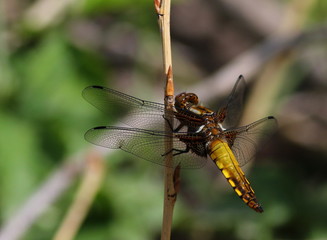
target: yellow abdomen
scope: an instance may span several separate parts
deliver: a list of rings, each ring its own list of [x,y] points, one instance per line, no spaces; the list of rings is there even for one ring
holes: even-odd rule
[[[258,212],[263,212],[263,210],[259,203],[257,202],[256,197],[254,191],[250,185],[249,181],[247,180],[234,155],[229,147],[227,143],[221,140],[216,140],[210,143],[209,149],[211,150],[209,154],[211,158],[222,172],[225,177],[234,190],[241,199],[251,208]]]

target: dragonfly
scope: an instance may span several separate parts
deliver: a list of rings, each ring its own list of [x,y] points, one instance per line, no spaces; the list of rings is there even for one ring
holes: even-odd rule
[[[100,86],[90,86],[84,89],[82,95],[89,103],[110,116],[115,116],[119,117],[124,126],[101,126],[89,129],[84,136],[86,140],[93,144],[112,149],[120,149],[141,158],[164,166],[185,168],[200,168],[204,166],[209,158],[218,167],[238,196],[251,208],[260,213],[264,211],[257,199],[255,193],[241,168],[247,163],[253,159],[261,144],[273,133],[277,126],[277,120],[271,115],[244,126],[237,127],[242,112],[245,83],[244,78],[241,74],[237,80],[229,96],[216,111],[214,111],[199,104],[199,99],[196,94],[183,92],[175,97],[174,109],[165,112],[165,104],[140,99],[112,89]],[[173,154],[173,161],[168,165],[166,158],[167,154]],[[166,142],[172,142],[172,148],[166,151]],[[170,133],[164,130],[167,122],[171,130]],[[122,118],[127,113],[128,117]],[[172,123],[167,119],[173,119]]]

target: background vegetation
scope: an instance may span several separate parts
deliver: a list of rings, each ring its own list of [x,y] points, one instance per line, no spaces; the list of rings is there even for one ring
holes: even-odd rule
[[[86,143],[82,135],[91,127],[116,123],[116,116],[104,116],[82,99],[81,92],[87,85],[104,85],[146,99],[157,99],[163,95],[161,42],[152,1],[114,0],[91,0],[73,1],[40,0],[34,1],[2,0],[0,10],[0,202],[1,239],[15,239],[4,234],[22,233],[21,239],[50,239],[55,235],[67,212],[73,208],[73,199],[89,199],[90,205],[84,202],[86,218],[78,230],[76,239],[159,239],[163,204],[162,167],[140,160],[119,151],[105,152]],[[254,0],[239,1],[235,0],[181,0],[173,2],[172,14],[173,60],[177,92],[191,90],[197,93],[202,101],[215,109],[222,98],[226,97],[239,75],[243,74],[249,84],[243,122],[251,122],[267,115],[274,115],[279,120],[279,129],[246,172],[265,210],[264,214],[258,214],[246,207],[238,198],[212,164],[195,171],[181,171],[182,182],[174,217],[173,239],[327,239],[327,233],[327,126],[327,45],[327,2],[323,0],[264,1]],[[92,201],[91,192],[99,187],[99,191]],[[83,185],[88,179],[97,179],[90,185]],[[81,186],[89,186],[85,192]]]

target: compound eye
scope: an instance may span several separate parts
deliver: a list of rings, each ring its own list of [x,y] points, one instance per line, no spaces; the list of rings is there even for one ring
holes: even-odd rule
[[[185,108],[186,102],[185,95],[187,94],[185,92],[178,94],[175,98],[175,107],[181,108]]]
[[[196,94],[192,93],[187,93],[185,99],[186,97],[186,100],[194,105],[197,105],[198,103],[198,96]]]

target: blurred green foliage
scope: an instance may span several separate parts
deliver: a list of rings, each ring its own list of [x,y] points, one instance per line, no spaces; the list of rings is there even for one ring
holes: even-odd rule
[[[312,11],[312,12],[309,18],[308,17],[308,22],[311,23],[318,23],[326,21],[327,17],[326,16],[327,6],[327,2],[323,0],[319,0],[315,1],[315,4],[313,4]]]
[[[9,6],[1,12],[0,71],[0,218],[3,224],[9,219],[59,166],[71,156],[84,151],[90,146],[83,138],[84,132],[89,128],[114,122],[115,116],[104,116],[82,99],[81,92],[87,85],[105,85],[147,99],[162,94],[161,48],[156,16],[151,2],[126,0],[86,0],[77,2],[73,7],[68,6],[52,19],[51,24],[37,30],[28,27],[26,14],[39,1],[16,2],[17,6]],[[247,208],[236,196],[222,177],[217,176],[216,169],[210,167],[195,171],[182,171],[182,188],[177,202],[174,218],[173,239],[245,239],[325,239],[327,235],[325,220],[327,216],[326,151],[315,150],[298,145],[278,134],[271,142],[271,159],[260,157],[249,173],[251,182],[266,211],[260,215]],[[108,174],[76,239],[131,239],[135,240],[158,239],[160,234],[163,197],[162,168],[117,151],[108,162]],[[202,38],[189,39],[178,37],[173,41],[175,66],[180,86],[187,86],[196,79],[212,73],[202,66],[209,57],[203,53],[200,57],[189,49],[200,47],[209,35]],[[77,178],[72,187],[34,224],[23,239],[51,239],[61,222],[71,203],[79,183]],[[326,20],[327,12],[326,0],[316,0],[307,20],[311,23],[320,23]],[[317,83],[304,84],[294,81],[288,83],[281,94],[286,98]],[[287,79],[296,78],[299,71],[290,69]],[[220,41],[226,45],[237,29],[226,38]],[[231,61],[232,51],[228,57],[219,60],[224,63]],[[246,39],[252,44],[256,43],[258,36]],[[244,32],[254,35],[247,27]],[[304,73],[304,82],[310,77]],[[219,56],[226,49],[219,49]],[[206,18],[205,13],[197,18]],[[226,16],[221,21],[228,21]]]

